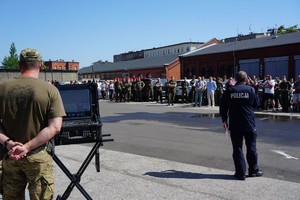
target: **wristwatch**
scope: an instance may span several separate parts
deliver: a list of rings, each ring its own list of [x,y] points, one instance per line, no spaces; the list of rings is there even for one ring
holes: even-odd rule
[[[6,140],[3,144],[6,150],[8,142],[11,140],[10,138]]]

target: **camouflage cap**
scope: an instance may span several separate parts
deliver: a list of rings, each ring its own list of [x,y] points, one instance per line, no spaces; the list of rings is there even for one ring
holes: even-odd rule
[[[42,62],[42,61],[41,57],[39,53],[36,49],[28,48],[23,50],[22,50],[20,54],[20,62]]]

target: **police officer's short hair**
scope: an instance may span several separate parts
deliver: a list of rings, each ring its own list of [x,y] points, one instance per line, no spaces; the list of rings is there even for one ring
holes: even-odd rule
[[[247,73],[244,71],[239,71],[236,75],[236,81],[239,82],[244,82],[247,77]]]

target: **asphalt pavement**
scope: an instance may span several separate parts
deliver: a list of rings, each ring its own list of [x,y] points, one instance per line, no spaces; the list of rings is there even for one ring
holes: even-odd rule
[[[94,158],[82,176],[80,183],[86,190],[92,199],[113,200],[117,199],[128,200],[139,200],[143,199],[148,200],[168,199],[173,200],[180,199],[191,200],[200,199],[215,200],[222,199],[235,200],[242,199],[287,200],[300,199],[300,184],[296,183],[263,177],[248,178],[244,181],[236,180],[233,175],[234,172],[194,165],[148,157],[103,149],[100,149],[101,165],[101,172],[96,172]],[[84,145],[67,145],[56,147],[56,152],[58,156],[72,173],[75,173],[82,163],[91,148]],[[62,171],[55,165],[55,195],[62,194],[70,183],[70,181]],[[257,111],[256,114],[300,118],[300,113],[287,113],[268,111]],[[71,193],[68,199],[85,199],[76,186]],[[219,108],[215,107],[191,108],[181,103],[174,106],[181,106],[190,109],[200,109],[217,113]],[[109,145],[108,142],[103,145]]]
[[[244,181],[235,180],[232,171],[227,171],[165,160],[147,157],[125,153],[101,149],[100,151],[101,159],[101,171],[96,173],[94,159],[90,164],[83,175],[80,183],[86,190],[92,199],[111,200],[143,200],[152,200],[167,199],[174,200],[178,199],[191,200],[201,199],[214,200],[224,199],[233,200],[244,199],[283,200],[288,200],[299,199],[300,195],[300,184],[296,183],[262,177],[248,178]],[[69,145],[67,146],[61,146],[56,148],[57,154],[63,162],[72,172],[76,172],[82,163],[84,155],[88,154],[90,147],[79,145]],[[55,194],[62,194],[70,183],[70,181],[56,165],[55,170]],[[68,198],[77,200],[86,199],[75,187]]]
[[[234,172],[194,165],[165,160],[120,152],[102,149],[100,149],[100,172],[96,172],[95,163],[94,158],[84,172],[81,178],[80,183],[92,199],[111,200],[158,200],[162,199],[173,200],[179,199],[190,200],[222,200],[226,199],[231,200],[247,199],[252,200],[300,200],[300,184],[296,183],[263,177],[248,178],[244,181],[236,180],[233,175]],[[56,147],[56,154],[68,169],[73,173],[77,172],[91,148],[86,145],[79,144],[77,145],[65,145]],[[55,199],[58,195],[62,195],[71,182],[64,172],[54,163],[55,183]],[[300,118],[300,113],[288,113],[265,111],[263,112],[259,111],[255,114],[292,117]],[[75,200],[81,200],[85,198],[79,190],[75,187],[70,194],[68,199]],[[175,106],[181,106],[190,109],[200,109],[217,113],[219,108],[217,107],[212,108],[210,107],[197,108],[187,107],[183,104],[175,104]],[[104,143],[104,145],[109,145],[109,143]]]

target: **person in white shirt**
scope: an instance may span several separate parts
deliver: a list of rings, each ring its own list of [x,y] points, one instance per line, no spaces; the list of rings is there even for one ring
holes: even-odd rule
[[[266,109],[270,108],[268,107],[268,103],[270,100],[271,107],[274,111],[275,104],[274,97],[274,90],[275,82],[276,81],[272,80],[272,76],[271,75],[267,75],[266,77],[266,81],[263,83],[264,89],[264,108]]]
[[[112,81],[110,81],[108,86],[109,90],[109,100],[112,101],[113,100],[114,90],[115,89],[114,86],[114,82]]]
[[[210,106],[214,107],[215,105],[215,100],[214,96],[216,88],[217,88],[216,83],[210,75],[209,79],[206,84],[207,96],[208,102],[208,106]]]

